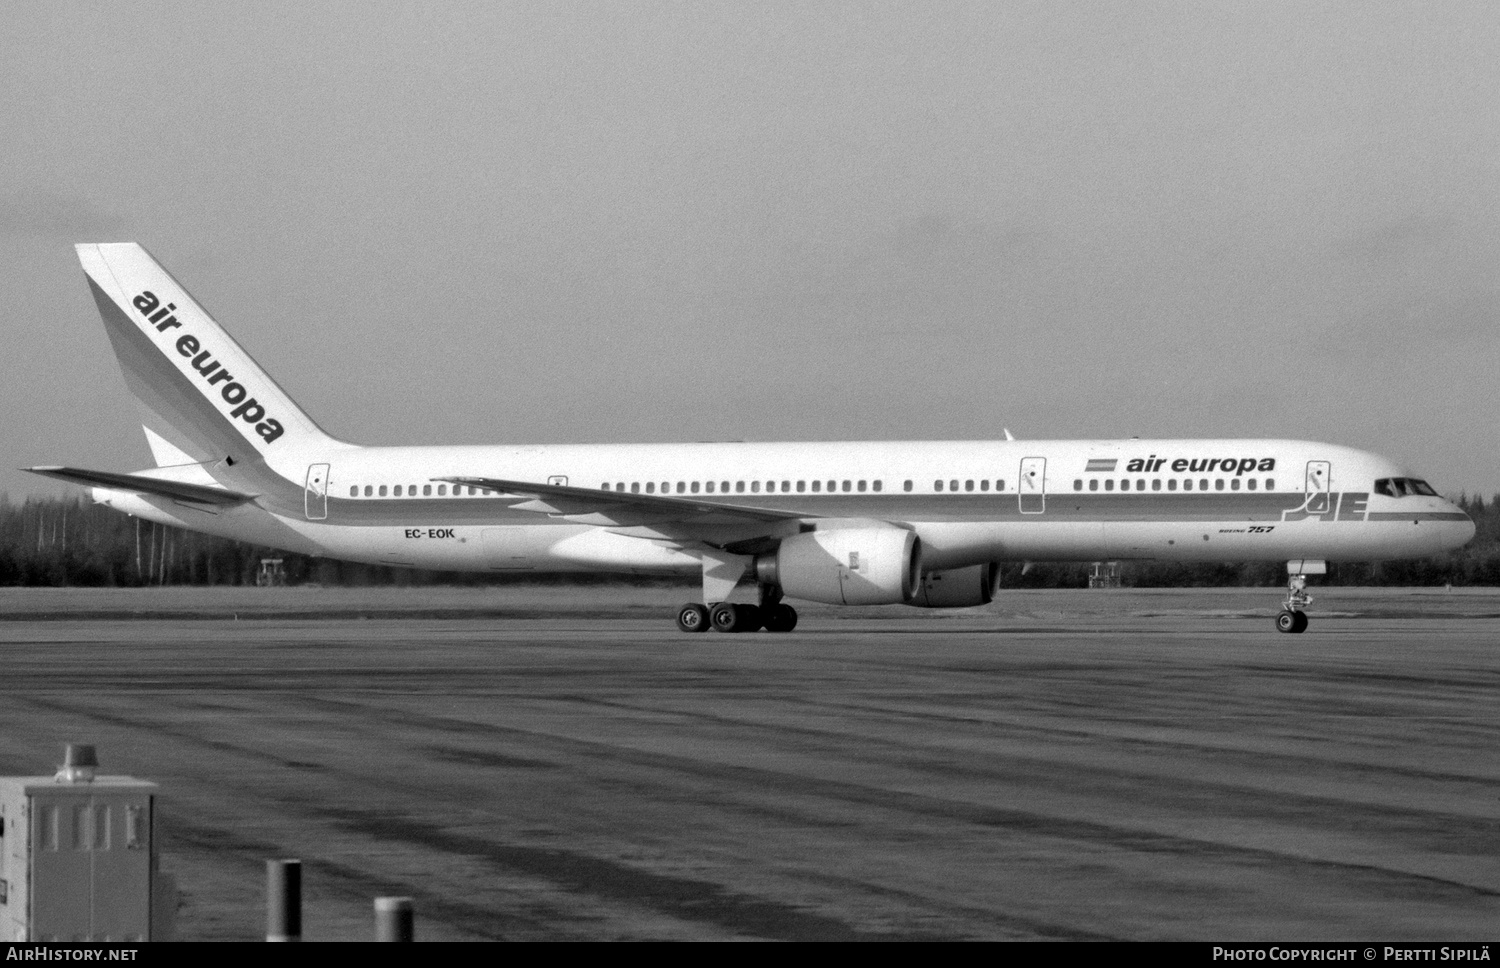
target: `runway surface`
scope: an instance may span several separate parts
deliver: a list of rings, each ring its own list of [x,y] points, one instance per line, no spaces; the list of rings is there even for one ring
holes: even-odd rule
[[[103,769],[160,782],[164,862],[184,889],[178,929],[185,939],[251,940],[264,936],[264,860],[303,858],[307,940],[370,938],[373,896],[413,895],[419,939],[917,939],[1494,940],[1500,917],[1500,594],[1319,589],[1306,635],[1275,634],[1276,590],[1004,592],[992,607],[958,612],[807,607],[794,634],[680,635],[670,621],[683,590],[514,588],[496,590],[364,589],[3,590],[0,594],[0,775],[51,773],[65,741],[96,743]]]

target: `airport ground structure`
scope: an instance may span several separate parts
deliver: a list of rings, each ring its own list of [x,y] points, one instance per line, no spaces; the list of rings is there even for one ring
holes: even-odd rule
[[[811,605],[797,630],[776,636],[684,637],[658,621],[680,588],[515,586],[504,588],[0,588],[0,776],[52,772],[66,742],[94,743],[108,769],[159,784],[162,867],[179,884],[178,938],[251,941],[264,936],[266,860],[301,858],[305,941],[370,939],[373,897],[413,897],[417,940],[610,940],[1108,939],[1289,942],[1362,938],[1459,943],[1493,940],[1500,917],[1500,710],[1494,701],[1500,588],[1331,588],[1320,591],[1318,634],[1287,638],[1268,627],[1271,589],[1013,590],[982,609],[930,610]]]
[[[79,497],[29,497],[19,501],[0,494],[0,586],[151,587],[169,585],[254,585],[262,558],[273,555],[284,560],[286,583],[357,587],[373,585],[473,585],[560,580],[570,584],[627,581],[650,584],[682,584],[682,579],[622,579],[606,575],[557,578],[541,574],[493,576],[423,571],[318,559],[155,524],[122,514]],[[1348,586],[1500,586],[1500,493],[1489,498],[1461,496],[1454,501],[1476,522],[1477,535],[1466,547],[1429,558],[1395,562],[1330,564],[1330,574],[1317,584]],[[1122,585],[1139,588],[1206,587],[1278,587],[1286,582],[1282,563],[1179,563],[1140,561],[1123,563]],[[1008,564],[1000,585],[1013,588],[1088,588],[1089,564]]]

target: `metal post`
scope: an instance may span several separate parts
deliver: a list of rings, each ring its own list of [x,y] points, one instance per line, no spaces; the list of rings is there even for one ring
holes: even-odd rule
[[[298,858],[266,861],[267,883],[267,917],[266,942],[300,942],[302,933],[301,902],[301,862]]]
[[[381,897],[374,900],[376,920],[375,941],[380,942],[410,942],[414,940],[414,919],[412,898],[406,897]]]

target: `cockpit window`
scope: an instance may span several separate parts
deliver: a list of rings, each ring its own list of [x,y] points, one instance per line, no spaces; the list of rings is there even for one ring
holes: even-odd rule
[[[1420,496],[1438,496],[1433,488],[1423,480],[1407,478],[1387,478],[1376,480],[1374,488],[1375,493],[1389,497]]]

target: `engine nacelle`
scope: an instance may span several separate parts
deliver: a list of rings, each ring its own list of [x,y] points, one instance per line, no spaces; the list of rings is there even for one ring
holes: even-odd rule
[[[758,581],[777,584],[786,596],[798,599],[831,604],[865,605],[906,603],[915,594],[921,579],[921,543],[914,533],[899,528],[853,528],[816,531],[784,539],[775,554],[757,557],[755,567]]]
[[[990,604],[999,586],[1000,565],[992,562],[969,567],[924,573],[916,594],[907,604],[917,607],[936,608],[960,608]]]

